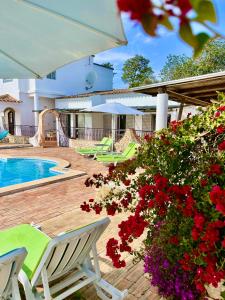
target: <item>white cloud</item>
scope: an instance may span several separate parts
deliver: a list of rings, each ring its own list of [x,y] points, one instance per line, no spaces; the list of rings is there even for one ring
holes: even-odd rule
[[[96,55],[95,58],[95,62],[98,63],[103,63],[107,62],[116,63],[122,63],[133,56],[132,54],[119,51],[113,52],[107,51],[109,52],[104,52]]]
[[[171,31],[167,29],[166,28],[161,26],[161,27],[158,28],[157,33],[159,37],[167,37],[173,35],[175,35],[175,32],[173,31]]]

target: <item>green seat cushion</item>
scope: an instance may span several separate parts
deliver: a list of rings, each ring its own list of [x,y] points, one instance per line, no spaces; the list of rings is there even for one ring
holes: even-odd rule
[[[46,249],[49,242],[52,239],[37,229],[27,224],[22,224],[15,227],[8,229],[0,231],[0,256],[16,248],[25,247],[28,253],[28,254],[24,262],[23,269],[27,275],[30,280],[32,278],[38,266],[43,254]]]

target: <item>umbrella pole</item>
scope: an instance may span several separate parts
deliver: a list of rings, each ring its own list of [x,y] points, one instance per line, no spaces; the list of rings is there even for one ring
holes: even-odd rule
[[[112,151],[114,150],[114,146],[116,138],[116,115],[114,114],[112,114]]]

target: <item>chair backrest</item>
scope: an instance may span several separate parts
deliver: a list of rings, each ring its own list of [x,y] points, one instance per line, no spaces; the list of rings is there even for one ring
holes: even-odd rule
[[[71,270],[82,264],[89,255],[93,246],[95,245],[99,238],[110,222],[109,218],[105,218],[101,220],[76,230],[68,232],[58,236],[51,240],[46,250],[34,275],[31,281],[32,285],[34,286],[38,285],[41,281],[41,273],[44,267],[46,268],[48,279],[48,283],[63,276],[70,273]]]
[[[106,141],[104,146],[103,146],[101,150],[108,151],[112,145],[112,138],[107,138],[107,141]]]
[[[131,144],[130,142],[124,151],[123,151],[122,155],[126,157],[129,155],[132,150],[134,150],[135,153],[137,144],[133,142],[131,142]]]
[[[101,141],[100,140],[100,144],[104,144],[108,141],[108,137],[103,137]]]
[[[8,298],[12,293],[13,285],[13,281],[18,280],[18,275],[27,254],[27,252],[25,248],[20,248],[9,252],[1,256],[0,257],[0,299],[8,299]]]
[[[135,155],[137,151],[138,145],[139,144],[133,143],[135,144],[131,147],[129,152],[127,153],[126,158],[129,159],[133,158]]]
[[[9,131],[5,130],[1,132],[0,133],[0,140],[4,139],[9,133]]]

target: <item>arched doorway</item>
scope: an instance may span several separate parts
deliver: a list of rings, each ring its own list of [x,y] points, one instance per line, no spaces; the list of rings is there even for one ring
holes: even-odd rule
[[[15,131],[15,110],[11,108],[7,108],[4,113],[5,118],[6,126],[9,131],[10,134],[13,135],[14,135]]]

